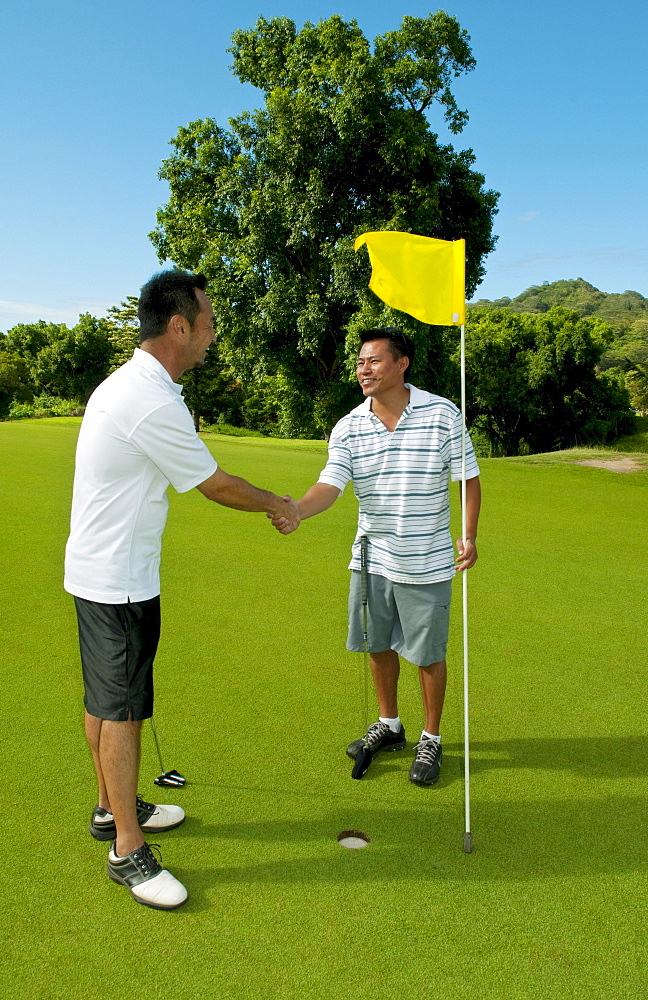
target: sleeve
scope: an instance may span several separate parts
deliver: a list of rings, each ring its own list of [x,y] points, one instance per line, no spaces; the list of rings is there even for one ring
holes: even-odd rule
[[[449,462],[451,481],[462,481],[462,446],[461,441],[463,422],[461,411],[457,410],[451,423],[449,435]],[[466,430],[466,480],[481,475],[470,436]]]
[[[327,464],[320,474],[318,482],[334,486],[342,492],[347,484],[353,477],[352,456],[348,440],[348,436],[345,432],[342,421],[334,427],[329,441],[328,456]]]
[[[147,415],[136,427],[132,434],[132,441],[157,467],[168,480],[178,493],[187,492],[206,480],[217,470],[218,464],[197,434],[190,414],[184,402],[177,400],[163,405]]]

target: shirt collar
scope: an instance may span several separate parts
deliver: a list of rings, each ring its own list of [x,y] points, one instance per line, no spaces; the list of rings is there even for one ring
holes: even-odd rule
[[[420,389],[408,383],[405,383],[406,387],[410,389],[410,398],[408,406],[412,408],[428,405],[430,394],[426,391]]]
[[[139,348],[135,348],[132,359],[134,363],[150,372],[150,373],[163,379],[178,395],[182,395],[183,386],[173,381],[169,373],[166,369],[156,357],[148,352],[144,351]]]

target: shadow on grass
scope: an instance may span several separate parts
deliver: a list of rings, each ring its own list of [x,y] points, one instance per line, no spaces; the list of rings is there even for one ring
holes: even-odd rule
[[[264,819],[265,803],[276,799],[279,789],[216,786],[242,796],[245,814],[256,817],[236,822],[204,823],[190,816],[182,830],[191,838],[206,838],[216,859],[213,868],[187,872],[196,909],[208,905],[210,891],[221,885],[387,883],[398,882],[475,884],[570,878],[611,877],[628,872],[648,872],[645,838],[646,795],[607,793],[600,785],[606,779],[644,777],[648,740],[634,737],[626,739],[568,739],[489,741],[474,745],[472,822],[474,853],[463,854],[463,803],[430,789],[411,788],[413,800],[395,805],[387,796],[382,806],[365,803],[354,794],[355,802],[336,800],[321,792],[310,816],[284,820]],[[546,779],[535,799],[532,779],[512,782],[510,799],[498,789],[498,801],[482,801],[479,794],[478,772],[495,768],[556,771],[555,795],[547,794]],[[337,833],[349,828],[363,830],[372,840],[362,851],[347,851],[336,844]],[[462,763],[459,745],[449,746],[449,758],[439,789],[459,779]],[[593,781],[574,793],[573,782],[561,783],[561,772],[589,776]]]
[[[427,884],[507,883],[572,878],[612,877],[631,871],[648,873],[645,845],[645,800],[613,795],[609,799],[571,801],[558,798],[548,802],[477,804],[473,811],[474,852],[468,856],[462,852],[462,817],[455,808],[442,814],[425,809],[395,812],[368,810],[358,807],[350,814],[349,810],[334,810],[311,820],[246,822],[206,825],[187,819],[188,833],[209,838],[214,867],[174,872],[191,884],[195,907],[207,906],[209,891],[224,885],[291,885],[412,882]],[[361,851],[344,850],[336,842],[337,834],[351,826],[368,834],[372,842]],[[240,859],[232,864],[233,842],[240,841]]]
[[[477,774],[481,772],[499,769],[531,769],[570,772],[590,777],[594,780],[622,778],[646,777],[648,754],[648,736],[629,736],[624,737],[602,737],[576,738],[554,737],[471,742],[471,773]],[[458,757],[463,772],[463,743],[444,744],[445,761],[452,761],[451,770],[455,770]]]
[[[595,781],[646,777],[648,756],[648,736],[629,736],[625,737],[597,737],[581,738],[551,737],[486,741],[470,741],[470,773],[476,777],[485,772],[503,770],[533,770],[569,773],[591,778]],[[413,745],[409,744],[403,752],[382,753],[377,756],[362,779],[363,783],[378,783],[388,774],[407,771],[413,758]],[[463,743],[444,742],[443,766],[439,787],[448,787],[458,781],[464,781]],[[296,777],[294,787],[275,788],[271,791],[321,800],[323,792],[315,785],[309,789],[301,785]],[[215,782],[218,787],[267,795],[270,790],[266,781],[261,785],[246,785]],[[315,778],[317,767],[326,765],[324,761],[315,760],[312,766],[311,778]],[[215,783],[192,780],[192,784],[209,786]],[[348,759],[348,770],[350,779],[353,762]]]

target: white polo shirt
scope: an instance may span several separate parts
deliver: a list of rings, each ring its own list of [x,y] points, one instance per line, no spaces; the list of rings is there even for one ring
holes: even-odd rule
[[[389,432],[371,410],[371,398],[367,399],[338,422],[331,433],[328,462],[318,480],[343,490],[351,479],[359,505],[358,530],[349,569],[360,569],[360,536],[368,535],[368,571],[395,582],[419,584],[435,583],[450,579],[455,573],[453,546],[449,528],[450,515],[448,478],[461,480],[461,454],[462,416],[458,408],[449,400],[407,384],[410,399],[393,432]],[[470,438],[466,436],[466,477],[471,478],[480,475]]]
[[[168,511],[167,489],[170,483],[180,494],[198,486],[217,470],[217,463],[196,433],[190,412],[182,397],[182,386],[174,382],[162,364],[150,354],[137,348],[132,358],[97,387],[88,402],[77,445],[70,534],[66,550],[64,587],[69,593],[94,602],[115,604],[148,600],[160,594],[159,568],[162,536]]]

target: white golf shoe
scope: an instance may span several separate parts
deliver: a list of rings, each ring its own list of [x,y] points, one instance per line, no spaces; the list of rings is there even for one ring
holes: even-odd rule
[[[137,796],[137,811],[140,828],[146,833],[158,833],[173,829],[181,825],[185,819],[185,810],[178,806],[166,804],[160,805],[146,802]],[[96,807],[93,812],[89,829],[91,834],[95,839],[103,841],[114,840],[116,836],[116,830],[113,815],[100,807]]]
[[[189,898],[185,886],[167,870],[163,868],[151,850],[151,845],[146,844],[120,859],[115,852],[114,842],[108,856],[107,872],[112,880],[127,887],[136,901],[151,908],[167,910],[174,909],[182,905]]]

